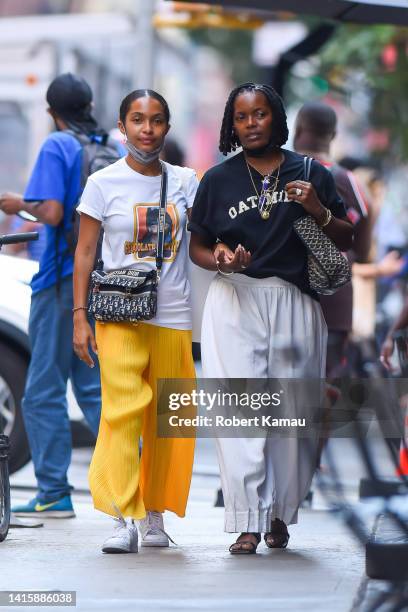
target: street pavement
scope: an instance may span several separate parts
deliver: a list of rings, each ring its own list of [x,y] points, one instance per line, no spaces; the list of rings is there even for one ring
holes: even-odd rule
[[[73,498],[77,514],[77,519],[45,520],[44,529],[12,529],[6,541],[0,545],[0,590],[73,590],[77,592],[77,610],[104,610],[124,612],[190,610],[220,612],[229,610],[284,611],[304,611],[345,612],[351,610],[364,575],[364,550],[338,518],[329,513],[326,503],[319,493],[315,492],[312,508],[301,509],[298,524],[290,528],[291,539],[287,550],[268,550],[261,541],[258,554],[251,556],[231,556],[227,549],[235,537],[223,532],[223,509],[214,507],[215,490],[220,485],[212,440],[198,440],[195,467],[186,519],[181,519],[169,513],[165,517],[165,528],[179,545],[164,549],[140,549],[139,554],[117,555],[103,555],[100,550],[101,542],[111,534],[113,521],[92,509],[92,501],[87,490],[86,473],[91,453],[89,449],[75,450],[69,478],[76,488]],[[358,456],[350,439],[332,441],[348,499],[356,501],[359,478],[363,475]],[[12,478],[12,502],[20,502],[32,497],[33,492],[22,487],[34,486],[32,466],[28,465]],[[383,448],[379,445],[378,458],[385,474],[391,473]],[[27,610],[21,606],[12,610]]]

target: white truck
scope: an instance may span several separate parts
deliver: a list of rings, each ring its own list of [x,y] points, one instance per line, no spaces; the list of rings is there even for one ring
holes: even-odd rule
[[[2,289],[0,296],[0,432],[4,433],[10,437],[10,459],[9,464],[11,474],[30,461],[30,453],[24,426],[21,407],[30,355],[30,346],[28,334],[28,327],[31,293],[30,283],[32,276],[38,271],[38,263],[27,259],[0,254],[0,274]],[[69,384],[67,397],[74,446],[87,446],[93,444],[93,436],[85,423]]]
[[[0,296],[0,430],[10,437],[11,446],[10,467],[11,472],[15,471],[24,465],[29,459],[30,455],[21,412],[21,405],[30,353],[28,334],[28,322],[31,294],[29,283],[38,266],[36,262],[6,255],[0,255],[0,276],[2,284],[2,290]]]
[[[45,93],[50,82],[56,75],[70,71],[85,77],[94,91],[95,115],[105,129],[110,130],[116,126],[121,99],[134,88],[145,59],[137,16],[118,11],[113,13],[100,13],[13,17],[0,19],[0,145],[2,153],[0,167],[0,192],[7,190],[22,191],[41,144],[52,127],[52,122],[46,111]],[[194,93],[192,83],[192,42],[181,33],[174,32],[154,34],[155,86],[166,96],[172,109],[173,135],[181,141],[188,139],[191,122],[191,100]],[[180,87],[186,93],[179,95]]]

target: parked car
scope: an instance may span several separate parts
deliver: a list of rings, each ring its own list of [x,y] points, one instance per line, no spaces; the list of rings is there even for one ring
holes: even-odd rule
[[[0,304],[0,432],[4,433],[10,437],[10,454],[9,465],[11,474],[24,466],[30,459],[30,453],[22,416],[21,407],[30,355],[30,347],[28,335],[28,324],[31,295],[30,282],[33,275],[38,269],[38,263],[27,259],[0,254],[0,275],[1,281]],[[95,442],[92,434],[85,424],[82,414],[75,400],[70,385],[67,394],[74,446],[89,446]]]

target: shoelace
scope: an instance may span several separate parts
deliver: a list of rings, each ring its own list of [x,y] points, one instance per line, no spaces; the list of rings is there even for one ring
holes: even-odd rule
[[[128,526],[125,519],[122,514],[118,507],[117,507],[115,503],[112,503],[112,505],[116,514],[117,514],[117,519],[115,516],[114,519],[119,524],[115,525],[115,530],[118,529],[126,528],[126,530]]]
[[[148,531],[154,532],[158,532],[164,534],[168,538],[170,542],[177,546],[177,544],[161,526],[161,521],[162,517],[160,512],[150,511],[148,514]]]

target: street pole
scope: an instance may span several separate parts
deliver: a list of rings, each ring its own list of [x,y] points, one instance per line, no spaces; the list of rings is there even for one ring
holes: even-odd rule
[[[133,80],[136,88],[153,88],[154,82],[155,60],[156,47],[155,40],[155,30],[153,26],[153,17],[155,9],[156,0],[135,0],[136,33],[137,38],[136,45],[137,52],[134,63],[133,72]]]

